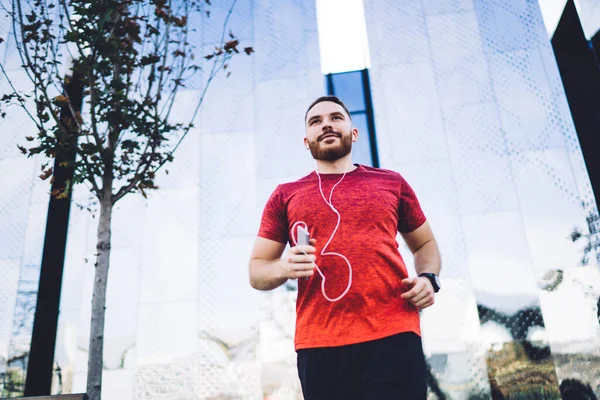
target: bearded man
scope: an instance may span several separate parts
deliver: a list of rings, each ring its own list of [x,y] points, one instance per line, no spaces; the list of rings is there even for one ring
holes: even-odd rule
[[[259,290],[273,290],[291,279],[298,279],[297,311],[295,338],[298,371],[305,400],[382,400],[395,399],[426,400],[426,368],[420,333],[419,310],[434,305],[434,294],[441,288],[438,277],[441,267],[440,254],[430,226],[411,187],[399,173],[352,163],[352,147],[359,137],[359,132],[352,124],[351,116],[343,102],[335,96],[324,96],[315,100],[306,111],[304,145],[316,161],[317,169],[299,180],[279,185],[271,195],[264,209],[260,226],[249,262],[250,285]],[[414,256],[414,266],[418,276],[410,277],[398,247],[398,231]],[[305,243],[300,240],[301,231],[308,231],[310,239]],[[291,247],[283,256],[287,243]]]

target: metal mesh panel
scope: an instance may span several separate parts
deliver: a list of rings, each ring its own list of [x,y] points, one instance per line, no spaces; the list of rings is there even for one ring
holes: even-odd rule
[[[22,394],[27,365],[33,318],[37,296],[37,286],[47,207],[47,198],[40,202],[39,190],[46,185],[39,183],[35,171],[39,170],[39,164],[34,161],[18,155],[15,141],[19,138],[21,144],[29,124],[23,121],[17,123],[13,120],[4,122],[2,130],[8,134],[3,136],[0,158],[0,234],[0,274],[3,278],[0,283],[0,396],[17,396]]]
[[[591,361],[598,370],[598,269],[594,259],[581,266],[583,246],[568,238],[575,225],[585,232],[597,211],[582,207],[594,199],[537,1],[459,1],[414,2],[366,1],[365,5],[372,58],[373,95],[379,143],[383,166],[400,171],[416,189],[439,241],[444,263],[442,275],[446,293],[438,295],[436,305],[423,313],[424,344],[433,376],[429,384],[431,398],[559,398],[567,386],[588,385],[599,395],[597,378],[580,368],[582,360]],[[566,275],[587,275],[587,290],[573,297],[575,282],[562,280]]]

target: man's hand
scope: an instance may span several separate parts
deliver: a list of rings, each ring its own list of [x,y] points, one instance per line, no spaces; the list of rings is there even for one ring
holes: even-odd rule
[[[316,256],[314,254],[316,250],[314,246],[316,239],[310,239],[310,245],[300,245],[292,247],[285,256],[281,258],[280,266],[281,268],[281,278],[294,279],[313,276],[314,272]]]
[[[435,299],[434,294],[434,290],[432,285],[428,278],[422,277],[413,277],[402,280],[402,282],[409,290],[401,295],[401,298],[407,300],[416,307],[420,309],[426,308],[434,304]]]

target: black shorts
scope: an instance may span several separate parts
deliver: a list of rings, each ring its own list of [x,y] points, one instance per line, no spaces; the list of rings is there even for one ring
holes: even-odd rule
[[[413,332],[405,332],[373,341],[337,347],[303,349],[297,350],[297,362],[299,375],[305,400],[425,400],[427,395],[426,370],[421,338]]]

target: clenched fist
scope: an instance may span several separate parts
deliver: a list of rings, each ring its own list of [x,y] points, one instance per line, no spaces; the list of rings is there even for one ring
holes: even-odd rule
[[[314,254],[316,250],[314,246],[317,240],[313,239],[310,239],[309,245],[298,245],[290,248],[287,254],[282,257],[280,261],[281,278],[294,279],[313,276],[314,272],[316,256]]]
[[[422,277],[413,277],[402,280],[402,282],[409,290],[401,295],[401,298],[407,300],[416,307],[423,309],[433,305],[435,300],[433,287],[429,279]]]

